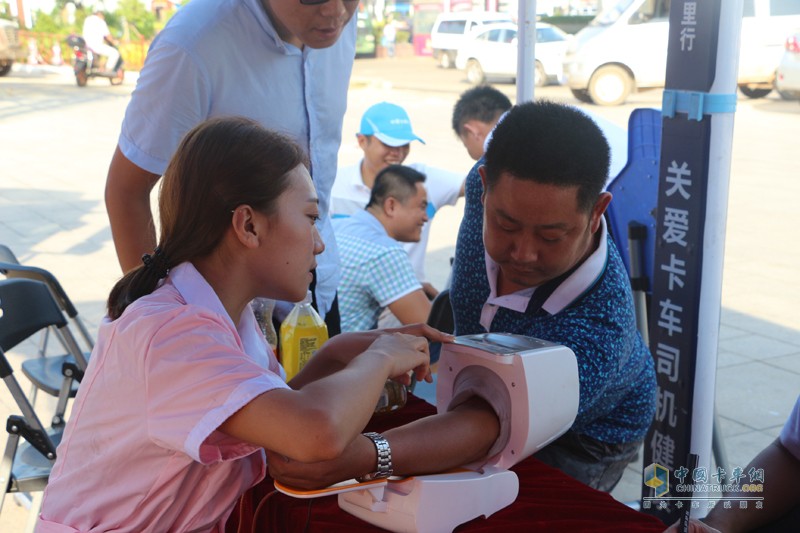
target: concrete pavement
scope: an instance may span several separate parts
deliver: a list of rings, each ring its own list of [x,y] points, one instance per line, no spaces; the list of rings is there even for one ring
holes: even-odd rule
[[[762,100],[740,99],[736,115],[723,284],[716,399],[730,463],[743,466],[778,434],[800,391],[800,284],[797,279],[800,256],[796,228],[800,226],[800,212],[795,208],[800,192],[800,166],[796,151],[797,133],[800,129],[800,105],[771,96]],[[57,276],[94,332],[102,317],[106,295],[119,274],[103,202],[105,174],[135,77],[131,74],[122,87],[111,87],[103,80],[91,80],[85,89],[76,88],[70,69],[17,67],[0,84],[0,243],[10,246],[22,262],[46,268]],[[459,93],[468,87],[460,73],[436,68],[427,58],[399,58],[392,60],[357,60],[352,79],[339,164],[355,163],[361,155],[354,138],[362,111],[375,102],[389,100],[406,107],[418,134],[428,143],[412,145],[409,162],[418,161],[466,173],[472,164],[450,128],[450,113]],[[427,263],[429,278],[437,287],[445,283],[463,205],[442,209],[434,219]],[[660,91],[636,94],[629,104],[616,108],[592,108],[595,112],[622,126],[633,107],[660,107]],[[632,464],[613,495],[624,502],[638,499],[641,487],[641,465]],[[8,497],[0,518],[0,531],[22,531],[27,515]],[[547,87],[537,91],[537,96],[576,103],[564,87]],[[0,414],[4,420],[14,407],[4,388],[0,392]],[[30,343],[11,353],[15,365],[36,351]],[[514,98],[513,85],[498,86]],[[40,412],[48,413],[45,402],[39,402]]]

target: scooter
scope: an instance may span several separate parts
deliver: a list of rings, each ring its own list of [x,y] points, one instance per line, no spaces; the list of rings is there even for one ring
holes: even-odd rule
[[[113,69],[107,70],[97,54],[93,53],[86,45],[85,39],[78,35],[73,34],[67,37],[67,44],[73,48],[73,65],[77,85],[80,87],[85,87],[90,77],[101,77],[108,78],[112,85],[120,85],[124,79],[123,61],[121,55]]]

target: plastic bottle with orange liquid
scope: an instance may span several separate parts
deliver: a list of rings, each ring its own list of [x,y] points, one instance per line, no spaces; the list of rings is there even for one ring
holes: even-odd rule
[[[281,325],[280,330],[280,344],[281,362],[287,374],[287,381],[293,378],[328,338],[327,325],[311,305],[312,296],[309,290],[305,298],[296,304]]]

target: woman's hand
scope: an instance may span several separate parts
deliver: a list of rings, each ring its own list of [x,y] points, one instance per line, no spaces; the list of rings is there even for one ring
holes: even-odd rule
[[[401,383],[409,385],[410,381],[409,371],[413,370],[417,380],[431,382],[430,359],[427,340],[423,337],[397,332],[381,334],[365,352],[364,356],[382,356],[387,358],[391,365],[389,377]]]
[[[375,330],[379,332],[382,331],[387,333],[394,332],[401,333],[423,337],[427,339],[431,342],[443,342],[448,343],[453,341],[455,337],[451,334],[446,333],[423,323],[418,323],[416,324],[410,324],[397,328],[393,328],[382,330]]]

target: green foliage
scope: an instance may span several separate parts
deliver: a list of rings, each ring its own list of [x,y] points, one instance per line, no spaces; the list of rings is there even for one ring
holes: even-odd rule
[[[59,13],[55,10],[51,14],[47,14],[41,11],[37,11],[35,15],[35,21],[32,28],[33,32],[54,33],[61,33],[64,26],[60,19]]]
[[[133,26],[141,36],[148,40],[153,38],[155,34],[156,24],[156,18],[154,14],[146,9],[140,0],[120,0],[117,11],[114,13],[125,20],[129,24]]]

